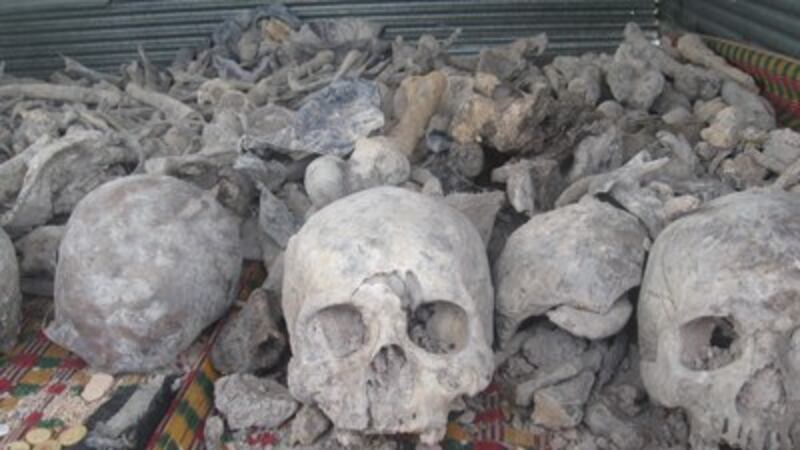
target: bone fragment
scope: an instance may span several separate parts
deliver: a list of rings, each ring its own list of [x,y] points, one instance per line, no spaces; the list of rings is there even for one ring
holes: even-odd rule
[[[126,88],[126,93],[136,100],[151,106],[163,112],[168,119],[177,123],[187,119],[198,119],[202,122],[202,118],[197,111],[178,100],[168,95],[153,91],[149,91],[134,83],[129,83]]]
[[[722,73],[741,84],[747,89],[757,93],[758,89],[752,77],[727,63],[724,59],[715,53],[706,46],[701,37],[695,34],[687,33],[677,40],[677,49],[684,58],[691,62]]]
[[[401,84],[400,94],[405,96],[407,106],[404,113],[400,118],[398,123],[389,134],[398,151],[410,157],[419,141],[425,134],[426,126],[438,107],[443,93],[447,85],[447,78],[443,73],[436,71],[422,77],[418,76],[406,78]]]
[[[24,83],[20,84],[9,84],[0,86],[0,97],[11,97],[18,96],[36,99],[58,101],[74,102],[90,104],[105,104],[109,106],[116,106],[121,102],[122,96],[120,92],[114,90],[103,88],[88,88],[76,86],[68,86],[45,83]]]

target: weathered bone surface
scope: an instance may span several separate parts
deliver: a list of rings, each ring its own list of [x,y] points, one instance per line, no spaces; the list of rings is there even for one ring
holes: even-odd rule
[[[55,276],[58,254],[58,249],[66,227],[62,225],[47,225],[36,228],[13,243],[18,256],[20,281],[20,288],[24,294],[37,296],[52,297],[53,293],[53,283]]]
[[[266,378],[259,378],[249,374],[233,374],[221,378],[214,384],[215,406],[226,416],[228,423],[232,429],[238,429],[256,426],[271,428],[278,427],[291,417],[299,407],[298,402],[292,398],[285,386],[272,379]]]
[[[44,276],[52,279],[55,275],[57,260],[58,249],[65,230],[64,226],[51,225],[38,227],[13,243],[19,256],[19,267],[21,276]]]
[[[287,339],[278,326],[280,315],[279,299],[273,297],[264,288],[257,288],[251,294],[245,306],[238,314],[227,321],[222,329],[211,350],[211,357],[216,369],[226,375],[236,373],[250,373],[272,368],[279,363],[288,346]]]
[[[642,378],[651,397],[666,407],[684,407],[690,419],[692,448],[717,448],[721,444],[744,449],[796,449],[798,440],[798,406],[796,400],[800,395],[797,327],[800,315],[800,273],[796,263],[800,255],[800,199],[791,193],[753,191],[729,195],[713,201],[669,226],[654,243],[642,285],[638,314]]]
[[[342,80],[309,96],[302,107],[293,116],[289,126],[268,134],[254,135],[257,142],[296,152],[304,152],[342,156],[349,154],[353,149],[353,145],[356,140],[383,126],[384,118],[379,108],[380,102],[379,92],[375,83],[364,80]]]
[[[390,146],[395,150],[408,157],[412,155],[419,140],[424,136],[427,125],[430,119],[439,106],[443,93],[447,86],[447,79],[444,74],[437,70],[423,77],[408,77],[400,85],[395,98],[395,112],[398,116],[398,122],[391,131],[389,136]]]
[[[502,352],[519,353],[516,358],[512,355],[505,361],[500,362],[499,373],[501,377],[514,386],[514,402],[520,406],[529,406],[534,400],[533,395],[538,391],[573,378],[583,372],[594,373],[600,368],[603,356],[603,349],[598,345],[584,339],[578,338],[546,321],[540,321],[521,331],[514,337],[514,342],[504,348]]]
[[[20,96],[38,99],[67,101],[94,104],[102,103],[112,107],[121,101],[121,92],[113,89],[98,89],[86,88],[75,86],[67,86],[44,83],[26,83],[24,84],[6,84],[0,87],[0,97]]]
[[[360,139],[355,142],[354,150],[347,161],[332,155],[328,155],[318,158],[308,165],[305,175],[305,187],[314,206],[320,208],[349,194],[374,187],[386,185],[400,185],[408,181],[411,174],[411,165],[403,149],[414,148],[415,142],[407,144],[400,144],[397,138],[382,136]]]
[[[197,337],[204,328],[223,314],[231,304],[241,263],[238,219],[196,187],[171,177],[159,176],[131,176],[105,184],[91,193],[80,202],[71,216],[60,248],[55,283],[55,320],[45,331],[49,338],[79,355],[96,368],[112,372],[151,370],[168,364]]]
[[[492,234],[497,214],[504,204],[502,192],[495,191],[480,193],[454,193],[449,195],[444,198],[444,202],[460,212],[470,219],[480,234],[483,240],[487,245]]]
[[[755,82],[751,76],[728,64],[725,59],[715,53],[707,47],[699,35],[688,33],[677,40],[677,48],[683,57],[692,62],[717,71],[736,81],[753,92],[757,92],[757,87]]]
[[[673,80],[676,89],[684,94],[691,100],[699,98],[707,100],[717,95],[721,86],[721,75],[715,72],[689,64],[683,64],[675,59],[663,49],[652,43],[635,23],[629,23],[625,28],[625,42],[621,44],[615,55],[615,61],[623,61],[637,67],[651,67],[659,71]]]
[[[317,404],[340,430],[370,433],[419,433],[423,441],[433,444],[444,435],[450,403],[461,395],[474,395],[487,385],[493,372],[492,351],[492,286],[483,241],[473,225],[466,217],[436,199],[397,188],[383,187],[359,192],[329,205],[312,216],[289,244],[285,257],[283,303],[293,356],[289,366],[289,389],[300,401]]]
[[[135,161],[137,157],[115,143],[101,132],[75,128],[68,131],[63,139],[31,146],[12,160],[14,166],[19,166],[19,171],[12,170],[12,178],[3,182],[11,185],[5,188],[13,193],[13,201],[0,217],[0,223],[14,236],[30,231],[35,226],[43,225],[55,215],[71,211],[77,202],[90,191],[99,185],[124,173],[121,169],[122,164]]]
[[[688,429],[682,410],[664,408],[647,401],[647,395],[640,377],[638,351],[635,344],[626,349],[626,356],[613,370],[610,381],[595,391],[585,409],[584,424],[591,430],[591,434],[610,441],[609,448],[632,449],[688,449]]]
[[[511,235],[494,268],[494,279],[497,284],[496,311],[496,326],[501,345],[508,341],[523,321],[533,316],[546,315],[573,334],[591,338],[600,338],[612,335],[623,327],[631,313],[627,293],[639,285],[649,239],[646,230],[635,217],[608,204],[588,197],[582,202],[535,216]],[[591,317],[591,326],[581,326],[585,319],[571,320],[569,311],[577,311]]]
[[[20,291],[20,284],[18,264],[13,244],[6,233],[0,228],[0,352],[6,352],[12,349],[17,339],[21,324],[21,305],[22,295]]]
[[[347,161],[333,155],[317,159],[308,166],[305,175],[305,187],[314,204],[318,209],[345,195],[378,186],[387,185],[400,185],[409,179],[411,169],[409,159],[414,152],[420,139],[424,136],[429,120],[439,106],[442,95],[447,85],[447,79],[442,73],[434,71],[424,77],[410,77],[405,79],[398,89],[395,101],[395,113],[399,116],[396,125],[384,136],[364,137],[355,141],[352,153]]]
[[[778,173],[782,173],[789,166],[800,159],[800,133],[789,129],[779,129],[770,132],[763,148],[763,157],[767,160],[763,165],[772,171]]]

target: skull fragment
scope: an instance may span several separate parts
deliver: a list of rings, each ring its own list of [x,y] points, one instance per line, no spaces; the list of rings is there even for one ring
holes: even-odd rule
[[[366,190],[334,202],[316,213],[289,242],[285,258],[283,305],[293,354],[288,375],[290,391],[301,401],[318,404],[340,431],[369,434],[419,433],[422,441],[433,444],[444,436],[450,403],[461,395],[474,395],[487,386],[494,370],[491,351],[493,292],[484,245],[478,232],[465,216],[433,198],[391,186]]]
[[[692,449],[718,448],[721,444],[742,449],[791,449],[800,446],[800,280],[800,198],[790,193],[749,191],[725,196],[709,203],[697,211],[674,222],[661,233],[653,246],[642,285],[638,314],[642,377],[650,396],[666,407],[684,407],[690,420]]]
[[[495,281],[497,285],[497,328],[501,346],[505,345],[525,320],[535,316],[546,315],[553,322],[574,335],[594,339],[605,338],[618,332],[630,318],[633,309],[627,294],[640,284],[649,239],[645,228],[635,217],[604,202],[588,197],[581,202],[535,216],[511,235],[494,267]]]
[[[187,348],[203,329],[223,314],[234,300],[233,295],[241,264],[239,220],[210,195],[190,184],[169,176],[128,176],[105,184],[82,199],[71,216],[60,248],[55,281],[55,320],[45,331],[49,338],[79,355],[96,368],[112,372],[128,371],[143,372],[172,363],[179,352]]]
[[[0,227],[0,352],[10,351],[16,341],[20,326],[21,316],[21,297],[19,271],[14,246],[6,233]]]

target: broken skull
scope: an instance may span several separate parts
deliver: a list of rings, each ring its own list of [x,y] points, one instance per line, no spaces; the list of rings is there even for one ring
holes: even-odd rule
[[[627,322],[633,309],[627,294],[639,285],[649,239],[645,228],[634,216],[607,203],[588,197],[581,202],[535,216],[511,235],[494,267],[497,296],[496,301],[498,338],[504,347],[526,319],[547,314],[549,320],[574,335],[591,339],[606,338],[619,332]]]
[[[638,314],[642,377],[646,388],[652,398],[666,407],[684,407],[690,420],[692,449],[717,449],[720,444],[742,449],[796,449],[800,438],[800,280],[800,199],[790,193],[749,191],[722,197],[675,222],[663,231],[653,246],[642,285]]]

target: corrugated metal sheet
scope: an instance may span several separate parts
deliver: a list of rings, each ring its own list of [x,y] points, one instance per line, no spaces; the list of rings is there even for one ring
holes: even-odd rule
[[[178,49],[203,43],[221,21],[233,15],[264,4],[264,0],[27,0],[2,3],[0,7],[0,60],[6,60],[6,69],[11,73],[43,76],[62,66],[59,55],[70,56],[93,68],[114,71],[122,64],[136,57],[136,46],[141,44],[155,63],[168,63]],[[582,53],[588,51],[610,51],[620,42],[624,25],[630,21],[638,22],[641,27],[654,35],[657,25],[655,0],[393,0],[290,0],[283,3],[303,20],[354,16],[366,18],[386,25],[385,36],[403,35],[412,40],[425,32],[445,37],[458,26],[464,30],[453,51],[470,52],[483,45],[496,44],[546,31],[551,40],[550,53]]]
[[[800,0],[663,0],[662,9],[663,17],[687,29],[738,41],[751,43],[781,53],[800,58]]]

